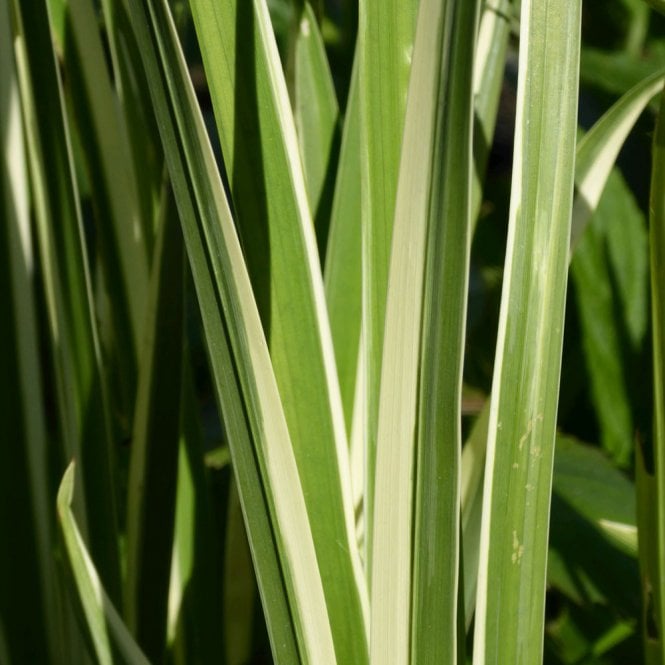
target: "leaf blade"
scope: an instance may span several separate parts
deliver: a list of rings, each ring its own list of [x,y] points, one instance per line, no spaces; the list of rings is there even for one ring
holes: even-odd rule
[[[367,658],[367,595],[354,529],[348,446],[321,273],[293,121],[284,78],[265,1],[220,3],[198,0],[191,5],[209,82],[226,168],[228,173],[242,241],[287,421],[310,518],[338,659],[362,664]]]
[[[218,399],[222,407],[250,541],[275,658],[280,662],[334,662],[334,650],[313,543],[289,435],[242,253],[217,169],[168,9],[161,1],[146,0],[143,4],[133,3],[130,7],[154,101],[199,300]]]
[[[103,665],[116,663],[115,648],[125,663],[132,665],[148,665],[149,662],[133,639],[129,631],[120,618],[104,588],[88,552],[75,520],[71,507],[74,490],[75,465],[72,461],[64,473],[57,496],[57,507],[60,529],[65,545],[68,559],[76,584],[76,588],[94,650],[99,662]]]
[[[397,196],[387,304],[378,424],[372,569],[372,662],[458,663],[459,519],[459,457],[461,453],[461,379],[466,311],[470,231],[472,92],[472,67],[478,4],[474,2],[440,2],[424,0],[420,6],[408,98]]]
[[[580,2],[536,2],[529,0],[522,3],[518,105],[508,242],[489,426],[475,635],[474,664],[509,662],[539,662],[542,656],[548,519],[562,343],[562,334],[573,189],[581,12]],[[532,598],[528,613],[520,611],[522,593]]]

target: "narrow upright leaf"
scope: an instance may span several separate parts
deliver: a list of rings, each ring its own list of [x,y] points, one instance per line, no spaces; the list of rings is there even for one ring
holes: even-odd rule
[[[181,663],[196,662],[208,662],[215,659],[220,652],[224,643],[220,628],[222,624],[222,601],[223,591],[221,579],[222,563],[218,555],[219,543],[222,536],[215,527],[214,514],[214,498],[211,494],[204,458],[204,434],[200,420],[194,416],[200,406],[199,397],[195,392],[189,353],[185,353],[183,360],[183,388],[176,504],[175,509],[174,541],[169,588],[167,634],[167,645],[171,652],[182,654]],[[230,464],[230,452],[225,446],[223,464]]]
[[[596,212],[616,158],[627,136],[650,98],[660,90],[654,79],[662,82],[663,73],[648,78],[618,100],[597,122],[578,143],[576,150],[575,177],[577,189],[573,210],[570,250],[571,261],[593,217]],[[465,599],[467,626],[471,621],[475,604],[477,572],[477,548],[474,544],[479,538],[480,521],[475,518],[479,516],[482,500],[482,473],[478,476],[478,466],[485,456],[490,400],[488,400],[465,446],[462,463],[463,477],[463,525],[465,568]],[[634,313],[632,319],[640,316],[640,304],[630,300],[630,308]],[[592,279],[589,283],[595,286],[598,282]],[[616,228],[620,234],[622,224]]]
[[[35,291],[36,281],[36,258],[30,220],[28,178],[24,141],[24,134],[14,56],[8,0],[0,0],[0,319],[4,323],[0,327],[0,401],[2,413],[0,425],[0,528],[5,534],[5,544],[0,550],[0,622],[4,652],[0,654],[0,662],[51,662],[65,654],[58,652],[59,628],[55,611],[56,590],[52,554],[52,503],[48,473],[48,445]]]
[[[70,569],[76,585],[76,591],[85,621],[85,625],[98,662],[102,665],[110,665],[117,662],[129,665],[148,665],[149,661],[136,644],[126,626],[122,621],[105,590],[86,547],[77,525],[71,506],[74,492],[75,465],[72,461],[63,475],[57,498],[57,510],[60,528]]]
[[[581,7],[579,0],[522,0],[515,152],[507,250],[489,426],[474,647],[474,664],[537,663],[542,660],[548,528],[553,456],[561,361],[574,176]]]
[[[183,316],[184,252],[181,232],[171,189],[168,184],[165,189],[165,204],[156,245],[145,330],[145,348],[140,369],[129,474],[127,528],[127,580],[125,601],[128,624],[149,657],[156,662],[163,661],[166,641],[167,611],[174,528],[180,427],[183,362]]]
[[[197,106],[168,6],[161,0],[146,0],[131,5],[132,17],[150,85],[203,318],[215,386],[224,417],[240,495],[275,659],[281,663],[335,663],[335,651],[309,521],[287,426],[243,256],[203,121]]]
[[[67,455],[76,457],[80,466],[82,491],[74,501],[92,554],[111,599],[120,600],[120,574],[108,401],[95,318],[93,312],[89,268],[76,182],[74,176],[70,143],[57,64],[51,40],[47,8],[44,0],[30,0],[20,3],[14,0],[19,80],[26,126],[30,128],[26,135],[40,258],[42,265],[61,443]]]
[[[361,127],[362,235],[363,340],[366,378],[364,382],[366,397],[363,401],[366,411],[361,420],[366,448],[366,484],[364,498],[367,537],[365,549],[365,560],[371,570],[371,562],[374,504],[374,486],[381,369],[392,234],[404,122],[418,0],[362,0],[359,4],[359,86]]]
[[[650,207],[650,246],[654,403],[654,427],[650,460],[641,459],[642,478],[638,475],[640,526],[640,553],[642,561],[643,593],[644,598],[645,646],[649,665],[661,662],[665,656],[664,640],[665,632],[665,96],[663,94],[656,124],[653,147]]]
[[[308,509],[338,660],[362,664],[367,658],[367,593],[355,538],[347,440],[320,266],[299,154],[295,127],[265,0],[218,2],[194,0],[192,10],[208,78],[226,168],[230,181],[239,230],[262,321]]]
[[[471,181],[472,71],[478,3],[465,1],[422,0],[417,28],[398,187],[387,304],[377,446],[372,573],[372,661],[378,663],[456,663],[458,659],[457,627],[460,516],[461,386],[468,277]]]
[[[358,366],[362,309],[361,280],[361,215],[360,204],[361,196],[360,173],[360,117],[357,63],[356,57],[352,75],[342,137],[324,266],[325,291],[347,433],[351,437]]]
[[[336,142],[339,110],[332,78],[316,16],[309,2],[305,2],[299,23],[295,46],[295,107],[294,112],[310,209],[315,224],[317,240],[321,259],[325,258],[325,252],[335,180],[337,151]]]
[[[108,354],[113,360],[111,368],[117,376],[116,382],[119,386],[124,417],[130,422],[135,398],[138,355],[141,351],[143,320],[147,301],[149,261],[137,186],[137,179],[125,119],[108,70],[96,10],[91,0],[63,0],[64,24],[62,34],[58,36],[62,49],[67,83],[66,90],[84,149],[82,155],[90,187],[98,240],[97,246],[104,275],[104,286],[108,296],[111,322],[102,338],[110,348]]]
[[[432,105],[438,112],[432,167],[423,314],[417,436],[417,451],[411,651],[412,662],[454,665],[464,661],[464,624],[464,617],[457,614],[460,607],[460,502],[462,429],[462,377],[464,357],[471,229],[473,93],[472,82],[476,24],[479,4],[476,0],[447,0],[439,38],[441,54],[438,76],[438,102]],[[422,0],[421,13],[432,5]],[[431,629],[440,625],[445,634]],[[434,20],[433,11],[425,21]]]
[[[495,131],[504,76],[509,39],[511,31],[511,21],[514,10],[512,0],[501,0],[497,3],[484,3],[480,20],[474,66],[474,106],[475,110],[474,123],[474,162],[472,198],[472,222],[475,226],[482,201],[483,183]]]
[[[113,81],[128,136],[134,175],[137,181],[137,190],[141,212],[140,216],[149,259],[155,236],[156,219],[159,211],[164,165],[164,159],[154,112],[145,73],[141,65],[140,53],[130,20],[128,2],[114,0],[100,0],[114,77]]]

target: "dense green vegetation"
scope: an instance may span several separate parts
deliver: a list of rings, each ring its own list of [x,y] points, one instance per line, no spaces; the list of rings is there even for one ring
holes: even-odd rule
[[[0,560],[0,663],[264,663],[325,665],[524,664],[662,665],[665,660],[665,115],[665,2],[648,0],[0,0]]]

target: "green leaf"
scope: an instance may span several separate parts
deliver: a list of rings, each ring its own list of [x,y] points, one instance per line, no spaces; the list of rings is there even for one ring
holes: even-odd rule
[[[184,251],[177,213],[170,186],[166,186],[164,212],[156,244],[145,329],[144,352],[140,368],[129,471],[127,530],[127,578],[125,600],[127,623],[148,656],[155,662],[163,660],[165,650],[169,585],[175,516],[183,363],[183,319]]]
[[[641,0],[624,0],[629,13],[624,46],[626,52],[638,57],[641,56],[645,49],[645,43],[648,37],[650,20],[650,8]]]
[[[377,447],[372,572],[372,661],[379,663],[456,663],[458,659],[457,625],[460,515],[459,479],[461,447],[461,394],[470,236],[472,93],[473,54],[478,4],[470,2],[421,1],[417,26],[398,187],[386,317]]]
[[[0,365],[0,401],[3,415],[0,419],[0,485],[2,492],[0,503],[0,528],[6,535],[6,544],[0,552],[0,661],[18,662],[52,662],[63,656],[60,629],[55,613],[57,591],[51,549],[53,531],[52,504],[48,472],[48,443],[35,291],[36,283],[36,258],[30,222],[28,179],[24,142],[24,127],[21,115],[8,2],[0,0],[0,128],[3,138],[0,149],[0,317],[4,324],[0,327],[0,343],[3,359]]]
[[[607,112],[578,143],[576,150],[575,178],[578,190],[573,209],[570,251],[573,259],[580,244],[584,244],[584,235],[596,212],[609,177],[621,147],[637,119],[651,97],[659,90],[658,85],[663,79],[663,73],[656,73],[639,84],[616,102]],[[482,463],[485,457],[489,408],[489,400],[482,411],[464,449],[462,464],[463,537],[468,546],[464,546],[465,598],[467,627],[471,621],[475,604],[477,553],[475,546],[479,536],[479,514],[482,501]],[[637,292],[623,286],[624,300],[634,340],[640,337],[640,323],[643,319],[643,305],[640,297],[639,280],[628,280],[633,286],[637,285]],[[614,234],[616,241],[611,242],[616,252],[632,247],[632,242],[625,248],[621,247],[621,229],[618,224]],[[624,196],[621,200],[633,215],[638,214]],[[605,336],[614,334],[611,330],[597,328]],[[599,377],[596,384],[599,388],[607,377]],[[589,285],[597,288],[599,284],[590,280]],[[611,367],[616,366],[616,358],[612,358]],[[611,206],[607,205],[607,213],[612,215]],[[605,376],[608,368],[600,367]],[[614,421],[617,415],[612,412],[611,416]],[[625,412],[625,403],[619,409]],[[628,274],[636,274],[631,269]],[[597,355],[598,348],[592,350]]]
[[[366,449],[364,511],[366,527],[365,560],[367,569],[371,571],[373,521],[374,517],[374,487],[381,370],[391,245],[401,148],[418,0],[363,0],[359,3],[358,54],[361,135],[362,229],[362,290],[363,346],[365,399],[361,402],[366,412],[361,419]]]
[[[575,288],[585,358],[590,377],[593,402],[599,419],[601,444],[621,466],[630,463],[633,448],[634,424],[632,397],[643,377],[631,375],[631,368],[636,366],[647,325],[647,233],[642,214],[621,176],[616,172],[610,176],[595,214],[578,246],[571,264],[571,275]]]
[[[665,0],[644,0],[646,4],[661,14],[665,14]]]
[[[309,2],[305,2],[299,23],[295,46],[295,106],[294,113],[309,203],[315,225],[320,256],[324,258],[335,181],[336,143],[339,111],[332,78],[317,20]]]
[[[191,4],[207,76],[245,255],[264,328],[308,510],[338,660],[362,664],[367,658],[367,599],[360,558],[355,539],[347,440],[319,260],[298,152],[297,139],[282,71],[264,0],[222,3],[198,0]]]
[[[480,539],[483,497],[483,483],[490,408],[490,401],[488,398],[476,419],[463,448],[461,462],[461,480],[460,489],[462,513],[461,517],[462,531],[465,624],[467,631],[471,625],[475,609],[480,551]]]
[[[43,0],[31,0],[19,3],[14,0],[18,73],[25,122],[27,147],[49,331],[48,343],[52,361],[57,407],[57,427],[66,456],[75,457],[80,463],[82,491],[74,501],[93,556],[109,594],[115,602],[120,598],[120,575],[109,416],[105,379],[101,363],[98,336],[93,311],[89,271],[76,183],[74,178],[68,129],[63,109],[61,86],[54,52],[51,43],[47,9]]]
[[[139,204],[141,212],[140,217],[149,260],[153,247],[163,182],[164,159],[152,102],[136,39],[131,25],[127,3],[114,0],[101,0],[101,4],[113,73],[113,81],[128,136]]]
[[[557,440],[557,453],[554,470],[554,491],[563,498],[597,529],[609,542],[631,557],[637,557],[637,545],[635,489],[632,483],[612,465],[600,451],[593,447],[577,444],[572,440],[560,436]]]
[[[413,606],[411,646],[411,661],[426,663],[456,663],[464,660],[464,617],[457,616],[460,608],[460,484],[462,433],[462,377],[465,342],[471,227],[471,200],[473,91],[472,86],[476,24],[480,4],[470,0],[446,3],[446,16],[442,31],[438,102],[433,105],[438,111],[431,176],[431,183],[420,371],[415,510]],[[431,629],[432,625],[446,626],[445,640]],[[420,11],[427,16],[424,0]],[[451,37],[445,37],[449,25]]]
[[[61,482],[57,498],[57,509],[61,534],[64,542],[69,565],[75,582],[78,599],[85,621],[85,627],[90,638],[97,661],[102,665],[112,664],[116,662],[131,665],[148,665],[148,660],[134,641],[129,631],[119,616],[104,588],[78,528],[72,509],[72,501],[74,493],[75,465],[73,461],[67,468]]]
[[[472,223],[476,224],[482,200],[484,179],[495,130],[503,82],[509,39],[511,32],[511,21],[514,10],[511,0],[501,0],[497,3],[485,3],[480,19],[474,65],[474,107],[475,111],[474,122],[474,161],[472,199]]]
[[[655,42],[650,45],[649,50],[638,57],[619,51],[605,51],[589,47],[583,48],[581,58],[581,80],[587,86],[598,88],[614,95],[622,95],[643,80],[661,69],[665,64],[665,50],[662,43]]]
[[[597,207],[608,178],[623,144],[647,104],[661,89],[665,74],[663,70],[659,70],[641,81],[618,100],[596,123],[578,143],[575,176],[577,192],[573,213],[571,236],[571,250],[575,249],[591,216]]]
[[[240,665],[251,662],[251,652],[255,612],[255,604],[257,600],[256,587],[241,509],[235,485],[230,486],[227,519],[226,544],[224,562],[225,569],[224,586],[224,613],[227,662],[231,665]]]
[[[231,463],[231,459],[230,452],[227,446],[223,445],[211,450],[205,454],[205,466],[213,469],[220,470]]]
[[[654,414],[654,429],[649,462],[641,464],[643,471],[637,476],[640,487],[639,503],[641,535],[640,552],[642,561],[645,637],[645,649],[648,663],[662,662],[665,652],[663,645],[663,636],[665,632],[665,593],[663,589],[665,553],[665,302],[663,286],[665,282],[665,96],[661,96],[661,103],[654,136],[650,204],[650,262],[653,362]]]
[[[155,106],[202,315],[216,392],[222,409],[259,585],[276,662],[297,663],[299,653],[305,663],[330,663],[335,661],[333,642],[310,527],[287,426],[251,286],[223,188],[167,6],[159,0],[131,4],[132,17]]]
[[[188,354],[184,354],[183,397],[179,453],[173,553],[171,563],[168,604],[167,645],[176,662],[209,662],[217,657],[223,648],[224,638],[220,629],[222,622],[222,563],[219,556],[220,531],[214,519],[214,499],[211,494],[204,457],[204,435],[197,415],[198,397],[192,388],[194,384]],[[230,466],[230,450],[224,446],[224,459],[218,461]]]
[[[616,534],[634,532],[636,520],[635,487],[629,480],[615,468],[602,451],[565,437],[557,437],[554,464],[553,491],[548,578],[549,583],[561,590],[578,604],[591,603],[610,603],[628,613],[639,609],[638,575],[636,548],[632,549],[616,538]]]
[[[106,334],[113,337],[114,361],[122,365],[125,399],[132,400],[128,413],[134,406],[137,358],[141,349],[143,320],[147,301],[148,281],[148,260],[135,171],[125,122],[110,78],[94,5],[88,0],[63,0],[65,20],[61,41],[68,86],[66,90],[71,101],[81,142],[85,147],[82,153],[87,169],[99,238],[98,246],[105,276],[104,283],[112,303],[112,331]]]
[[[351,437],[356,392],[362,315],[362,278],[360,155],[360,118],[357,56],[354,64],[342,136],[327,246],[324,275],[326,299],[347,433]]]
[[[639,647],[634,638],[636,627],[634,620],[618,617],[612,609],[596,605],[588,610],[574,606],[568,606],[548,625],[545,640],[545,662],[569,665],[584,663],[599,665],[607,663],[623,663],[638,660]]]
[[[567,0],[522,1],[515,151],[507,250],[489,425],[474,646],[474,663],[537,663],[542,659],[550,491],[560,373],[573,189],[577,111],[581,2]],[[527,611],[523,599],[530,598]]]

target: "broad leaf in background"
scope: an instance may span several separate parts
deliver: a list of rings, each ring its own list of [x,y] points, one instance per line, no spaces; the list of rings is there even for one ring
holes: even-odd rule
[[[557,437],[554,462],[553,493],[548,581],[578,603],[613,602],[617,607],[631,608],[633,612],[639,607],[638,578],[636,548],[618,540],[616,533],[636,533],[636,509],[635,486],[613,466],[605,454],[599,450],[565,437]]]
[[[550,586],[571,600],[548,621],[546,652],[556,652],[557,662],[568,663],[585,662],[609,652],[615,658],[610,662],[630,662],[634,660],[639,642],[636,617],[639,611],[639,579],[637,561],[635,486],[617,470],[602,451],[565,437],[557,437],[555,454],[548,578]]]
[[[625,4],[629,12],[628,23],[625,39],[624,48],[626,52],[639,57],[643,53],[649,27],[650,17],[650,10],[647,2],[643,0],[625,0]],[[660,0],[653,0],[657,2]]]
[[[630,462],[635,428],[631,405],[642,378],[627,373],[636,366],[647,325],[647,234],[643,216],[622,177],[616,171],[610,176],[597,209],[570,263],[580,321],[584,351],[591,384],[593,401],[599,418],[602,445],[620,465],[625,466]]]
[[[581,61],[581,79],[583,83],[615,95],[622,95],[641,81],[661,69],[665,64],[665,44],[661,42],[652,44],[648,52],[638,57],[622,52],[608,52],[586,47],[582,50]]]
[[[550,665],[577,665],[581,663],[599,664],[639,662],[639,644],[635,640],[635,621],[617,618],[612,608],[596,605],[588,613],[574,606],[568,607],[548,624],[545,638],[544,661]]]

